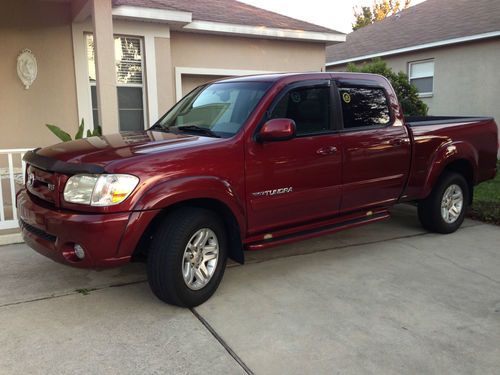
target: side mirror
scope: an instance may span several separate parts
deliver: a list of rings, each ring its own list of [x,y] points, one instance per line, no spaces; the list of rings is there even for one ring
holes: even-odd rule
[[[257,136],[257,140],[261,142],[268,141],[282,141],[291,139],[295,137],[296,131],[296,126],[294,121],[290,119],[282,118],[278,118],[276,119],[272,119],[266,122],[262,127],[259,132]]]

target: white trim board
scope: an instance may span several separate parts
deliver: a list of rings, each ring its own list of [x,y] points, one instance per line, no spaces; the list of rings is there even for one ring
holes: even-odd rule
[[[147,94],[148,123],[145,124],[147,129],[158,120],[158,93],[157,86],[156,63],[155,38],[152,34],[143,35],[144,41],[144,56],[145,54],[143,65],[145,69],[142,76],[145,77],[145,87]]]
[[[259,74],[269,74],[278,73],[275,71],[249,70],[241,69],[233,69],[213,68],[191,67],[175,67],[175,88],[176,102],[183,98],[182,87],[182,74],[195,75],[202,75],[225,76],[239,76]]]
[[[496,31],[492,32],[473,35],[465,37],[456,38],[444,40],[413,46],[397,49],[382,52],[340,60],[326,63],[325,65],[326,67],[344,64],[357,61],[398,54],[426,49],[431,48],[467,42],[484,39],[496,37],[500,36],[500,31]]]
[[[221,34],[229,34],[241,36],[248,36],[264,38],[276,38],[283,39],[333,43],[344,42],[346,41],[346,35],[341,33],[316,32],[300,30],[275,28],[260,26],[253,26],[234,24],[196,20],[183,27],[183,30],[192,31]]]
[[[186,24],[192,22],[192,13],[190,12],[171,10],[140,7],[136,6],[120,5],[122,6],[113,7],[112,14],[114,18],[123,18],[157,22]]]
[[[84,133],[91,129],[91,125],[93,122],[91,98],[89,86],[86,45],[85,40],[85,33],[88,29],[92,33],[92,26],[90,22],[83,23],[73,22],[72,27],[73,55],[74,61],[77,102],[77,110],[78,116],[77,123],[79,124],[83,117],[85,125]]]

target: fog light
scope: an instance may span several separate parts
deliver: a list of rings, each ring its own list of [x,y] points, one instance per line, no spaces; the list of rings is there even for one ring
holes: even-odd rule
[[[83,249],[81,245],[77,244],[75,244],[74,247],[74,251],[76,256],[80,259],[84,259],[85,255],[84,249]]]

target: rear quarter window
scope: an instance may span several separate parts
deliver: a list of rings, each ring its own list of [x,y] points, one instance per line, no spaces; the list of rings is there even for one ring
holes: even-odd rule
[[[390,120],[390,112],[387,98],[383,89],[377,88],[344,87],[339,89],[342,109],[344,129],[349,129],[373,127],[380,127],[389,124]]]

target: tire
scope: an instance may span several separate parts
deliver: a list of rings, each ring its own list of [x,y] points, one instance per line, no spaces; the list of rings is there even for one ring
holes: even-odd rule
[[[184,207],[173,212],[160,222],[153,235],[148,256],[147,268],[149,285],[154,294],[161,300],[167,303],[183,307],[193,307],[201,304],[210,298],[216,290],[222,279],[227,261],[227,238],[225,228],[219,216],[209,210],[193,207]],[[212,260],[205,260],[215,255],[215,248],[219,248],[215,266]],[[196,275],[205,276],[209,274],[212,270],[211,276],[205,279]],[[197,241],[203,242],[197,251]],[[193,282],[186,281],[184,274]],[[204,253],[208,254],[204,257],[198,254]],[[197,268],[191,264],[201,265]],[[185,270],[193,270],[192,274]],[[206,234],[206,241],[202,240]],[[189,243],[191,249],[187,248]]]
[[[460,227],[464,220],[470,198],[470,191],[468,183],[462,175],[454,172],[445,172],[439,179],[429,196],[418,203],[418,217],[423,227],[429,231],[446,234],[455,232]],[[459,211],[456,204],[452,204],[453,201],[459,201],[459,190],[462,194],[461,201],[462,201],[461,208]],[[442,202],[446,207],[451,206],[450,208],[443,208],[448,214],[442,211]],[[458,197],[450,201],[447,197]]]

